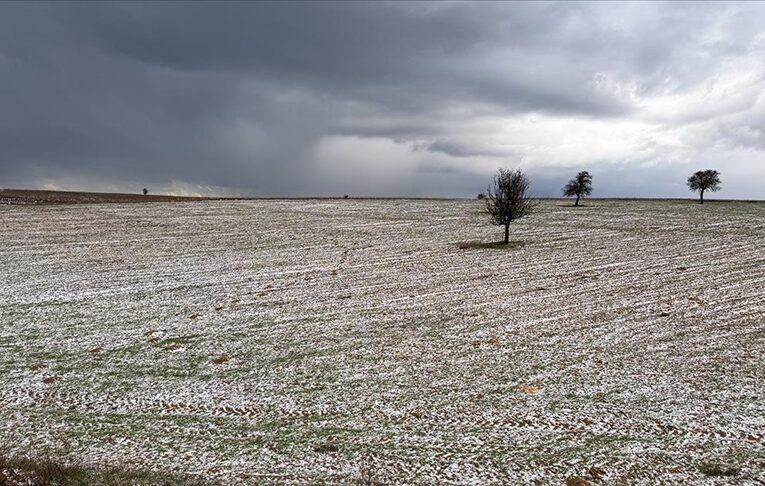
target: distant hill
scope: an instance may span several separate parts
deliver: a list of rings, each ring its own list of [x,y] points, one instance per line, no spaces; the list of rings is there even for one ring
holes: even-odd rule
[[[107,203],[132,203],[155,202],[190,201],[211,199],[204,197],[186,197],[163,195],[152,195],[113,193],[35,190],[15,189],[0,189],[0,204],[39,205],[62,204]]]

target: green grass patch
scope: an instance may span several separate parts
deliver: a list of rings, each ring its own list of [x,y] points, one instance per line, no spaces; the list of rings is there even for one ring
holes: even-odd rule
[[[48,458],[31,458],[15,456],[0,455],[0,470],[10,471],[11,477],[8,484],[30,484],[68,486],[106,485],[113,486],[151,485],[172,486],[190,484],[216,484],[200,478],[186,478],[168,474],[122,468],[102,468],[88,467],[77,464],[68,464]]]

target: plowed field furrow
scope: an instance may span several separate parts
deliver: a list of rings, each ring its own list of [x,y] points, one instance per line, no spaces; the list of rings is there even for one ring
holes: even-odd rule
[[[356,484],[364,474],[389,484],[563,484],[567,478],[597,474],[603,484],[697,484],[707,479],[699,467],[711,461],[738,469],[728,484],[765,483],[765,204],[664,201],[589,201],[578,209],[559,201],[543,201],[536,214],[512,224],[510,238],[523,243],[513,249],[460,249],[459,242],[497,240],[502,230],[488,225],[480,201],[351,200],[221,201],[65,206],[0,206],[0,412],[0,443],[9,453],[48,454],[89,462],[195,474],[227,484]]]

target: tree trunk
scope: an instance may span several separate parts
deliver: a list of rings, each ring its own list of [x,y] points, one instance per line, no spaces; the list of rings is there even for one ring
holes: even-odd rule
[[[580,195],[577,195],[575,203],[575,206],[578,206],[580,198]]]
[[[505,225],[504,242],[505,244],[509,243],[509,223],[506,223]]]
[[[703,204],[704,202],[704,190],[701,190],[700,193],[700,204]]]

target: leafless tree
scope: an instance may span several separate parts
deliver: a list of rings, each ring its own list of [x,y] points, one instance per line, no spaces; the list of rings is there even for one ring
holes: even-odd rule
[[[519,169],[509,170],[500,168],[495,175],[486,195],[486,207],[491,219],[491,223],[498,226],[504,226],[504,243],[509,243],[509,227],[510,223],[529,214],[535,208],[535,201],[528,195],[529,181],[526,175]]]
[[[571,197],[576,196],[575,206],[578,206],[581,197],[590,195],[592,192],[592,177],[588,171],[581,171],[571,180],[562,189],[564,197]]]
[[[709,170],[699,171],[696,172],[688,178],[687,183],[689,189],[700,194],[700,203],[703,204],[705,191],[710,191],[714,192],[719,190],[721,187],[721,182],[719,172],[715,170],[707,169]]]
[[[143,190],[142,191],[144,196],[148,195],[148,191],[149,192],[147,188],[143,188]]]

